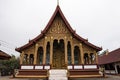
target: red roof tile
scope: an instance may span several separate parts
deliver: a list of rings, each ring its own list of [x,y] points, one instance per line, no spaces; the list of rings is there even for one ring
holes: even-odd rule
[[[117,49],[108,53],[108,55],[104,54],[104,55],[98,57],[98,62],[101,66],[101,64],[106,64],[120,61],[120,48]]]
[[[24,49],[34,44],[35,43],[37,43],[35,42],[44,37],[45,33],[49,30],[50,26],[52,23],[54,19],[57,14],[60,14],[61,17],[65,23],[69,31],[72,33],[73,37],[74,37],[80,41],[95,49],[98,51],[102,50],[102,48],[96,46],[90,43],[85,39],[81,37],[77,34],[75,32],[71,27],[67,20],[66,19],[59,6],[59,4],[56,8],[56,9],[50,20],[45,28],[41,33],[40,35],[39,35],[28,43],[23,46],[19,48],[14,49],[19,52],[20,52]]]
[[[11,58],[11,56],[4,52],[0,50],[0,58],[5,59]]]

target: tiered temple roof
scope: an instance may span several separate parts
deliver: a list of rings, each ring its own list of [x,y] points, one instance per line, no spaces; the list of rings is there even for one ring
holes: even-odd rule
[[[75,30],[72,29],[72,28],[65,17],[60,8],[58,4],[56,8],[56,9],[52,16],[50,20],[43,31],[40,33],[42,34],[40,34],[35,38],[29,41],[30,42],[21,47],[14,49],[19,52],[20,52],[30,46],[35,44],[39,39],[43,38],[48,30],[49,30],[50,26],[54,20],[54,19],[57,15],[61,16],[61,17],[66,25],[67,29],[72,33],[72,37],[73,37],[77,39],[81,42],[97,50],[98,51],[102,50],[102,48],[96,46],[89,42],[88,41],[88,40],[81,37],[77,34],[76,34]]]

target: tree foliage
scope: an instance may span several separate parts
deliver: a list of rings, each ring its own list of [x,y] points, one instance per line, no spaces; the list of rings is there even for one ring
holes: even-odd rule
[[[18,69],[19,67],[19,58],[17,58],[13,55],[12,55],[10,60],[0,60],[0,70],[2,75],[8,75],[13,74],[14,70],[14,69]]]

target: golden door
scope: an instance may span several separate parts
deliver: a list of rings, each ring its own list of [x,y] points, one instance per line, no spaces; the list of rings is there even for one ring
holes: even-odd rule
[[[56,50],[53,54],[53,67],[51,68],[58,69],[64,69],[65,67],[65,57],[64,52],[60,51],[61,50]]]

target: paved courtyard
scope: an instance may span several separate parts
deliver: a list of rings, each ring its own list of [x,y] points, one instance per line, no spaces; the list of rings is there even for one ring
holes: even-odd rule
[[[120,76],[107,75],[106,78],[85,78],[73,79],[74,80],[120,80]],[[20,79],[14,79],[9,77],[11,76],[6,76],[4,77],[0,77],[0,80],[43,80],[41,79],[22,79],[24,78]],[[71,80],[72,80],[72,79],[71,78]]]

